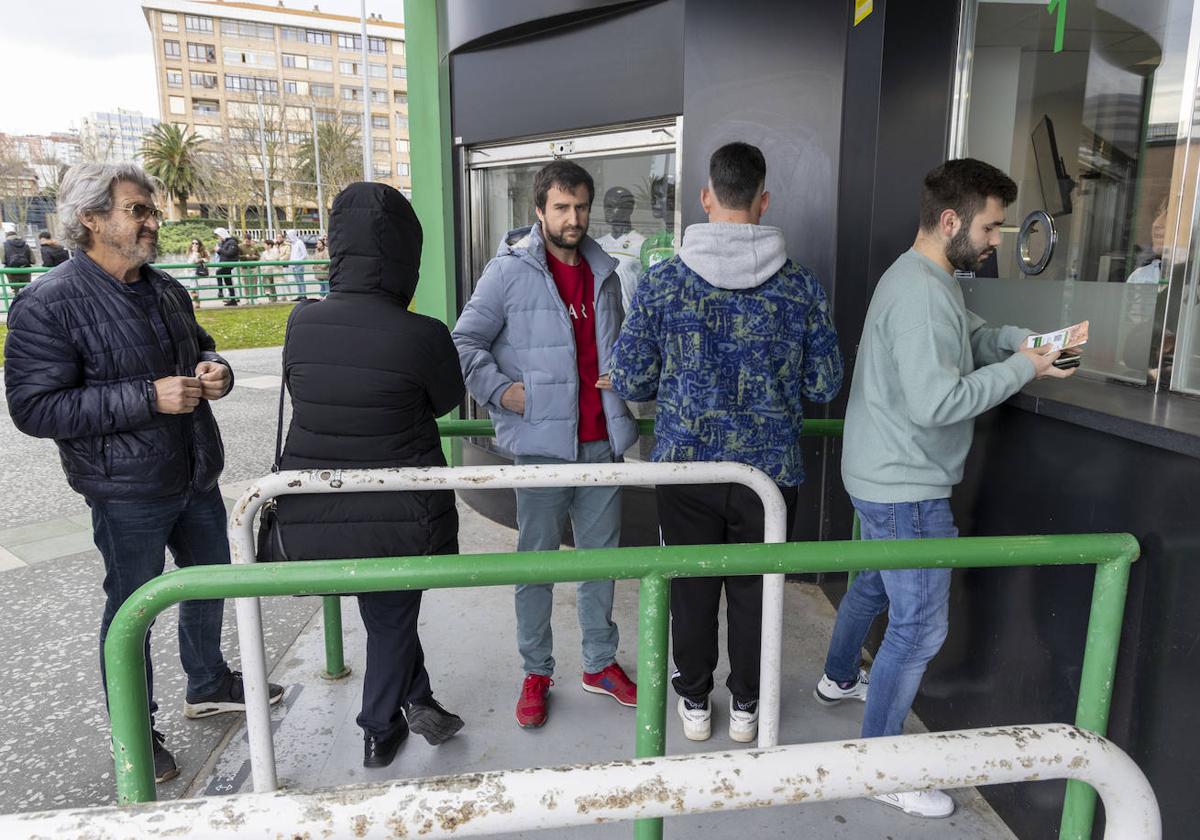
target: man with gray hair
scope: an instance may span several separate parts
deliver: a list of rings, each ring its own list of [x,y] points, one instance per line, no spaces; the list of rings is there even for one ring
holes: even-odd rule
[[[136,164],[80,164],[69,171],[61,184],[58,207],[66,243],[77,255],[18,296],[8,315],[5,380],[10,416],[24,434],[55,439],[68,483],[90,506],[95,543],[104,560],[106,601],[100,625],[101,676],[105,636],[117,609],[139,586],[163,573],[167,548],[179,567],[230,563],[224,505],[217,483],[223,464],[223,446],[209,402],[224,397],[234,384],[230,365],[215,352],[215,342],[195,320],[188,293],[176,280],[149,265],[155,259],[161,212],[154,204],[155,182]],[[184,716],[198,718],[245,708],[241,675],[230,670],[220,650],[223,600],[185,601],[179,609],[179,650],[188,680]],[[161,734],[153,731],[155,781],[173,779],[179,772]],[[148,635],[145,650],[150,714],[155,712]],[[281,699],[282,687],[270,686],[271,702]]]

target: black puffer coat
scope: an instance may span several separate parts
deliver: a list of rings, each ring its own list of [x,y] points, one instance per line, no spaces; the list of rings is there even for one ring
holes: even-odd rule
[[[223,442],[208,402],[203,400],[191,414],[167,415],[152,411],[148,383],[173,374],[192,376],[198,360],[225,361],[215,352],[215,341],[196,323],[188,293],[175,279],[147,266],[141,276],[154,285],[160,310],[174,345],[174,358],[166,358],[153,327],[134,293],[81,252],[18,294],[9,312],[4,375],[9,411],[16,427],[27,434],[55,439],[70,487],[87,498],[101,500],[149,499],[213,488],[223,468]]]
[[[293,316],[285,343],[284,370],[294,409],[281,464],[283,469],[445,466],[435,419],[460,404],[465,390],[456,350],[445,324],[407,310],[417,284],[422,239],[420,225],[409,203],[399,191],[382,184],[356,182],[335,199],[330,225],[330,293],[324,301],[306,305]],[[436,554],[456,551],[458,522],[453,491],[405,492],[281,497],[278,514],[286,553],[293,559],[347,558]]]

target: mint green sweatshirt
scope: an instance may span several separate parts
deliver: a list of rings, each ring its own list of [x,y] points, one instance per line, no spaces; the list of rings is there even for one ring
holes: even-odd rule
[[[880,503],[912,502],[950,497],[952,487],[961,481],[965,459],[973,439],[974,418],[1012,396],[1036,376],[1033,362],[1014,353],[1031,331],[1011,326],[991,327],[966,308],[958,281],[932,261],[912,248],[898,258],[880,279],[867,313],[852,382],[846,416],[842,470],[845,488],[853,497]]]

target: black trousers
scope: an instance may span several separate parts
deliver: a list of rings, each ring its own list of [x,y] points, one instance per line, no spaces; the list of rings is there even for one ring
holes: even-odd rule
[[[718,631],[720,598],[724,588],[727,607],[727,646],[731,672],[726,684],[735,699],[743,702],[758,699],[761,638],[762,576],[723,576],[672,579],[670,604],[673,656],[677,673],[671,681],[678,695],[699,701],[707,697],[713,687],[713,673],[719,660]],[[656,493],[661,534],[664,545],[760,543],[764,537],[763,506],[755,493],[740,484],[658,486]],[[787,505],[789,529],[795,516],[797,492],[795,487],[780,487]]]
[[[406,703],[427,703],[433,696],[429,675],[426,670],[423,649],[417,632],[422,590],[369,593],[357,595],[360,613],[367,633],[366,667],[364,672],[362,706],[356,722],[367,733],[386,738],[404,725],[403,708]],[[452,539],[428,553],[434,554],[458,554],[458,539]]]
[[[225,292],[225,286],[229,286],[229,297],[236,298],[232,273],[232,267],[225,267],[216,269],[216,277],[218,281],[218,297],[223,299]]]
[[[427,701],[432,695],[429,676],[425,667],[423,650],[418,634],[418,622],[422,590],[369,593],[357,595],[360,613],[366,628],[367,638],[362,704],[356,723],[367,733],[386,738],[403,726],[403,708],[406,703]]]

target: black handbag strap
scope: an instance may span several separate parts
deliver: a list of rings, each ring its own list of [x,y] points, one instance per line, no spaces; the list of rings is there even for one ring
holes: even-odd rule
[[[286,369],[281,376],[281,382],[278,406],[277,428],[275,452],[275,456],[272,468],[272,472],[278,472],[280,469],[282,450],[283,431],[282,427],[284,410],[284,404],[286,389]]]

